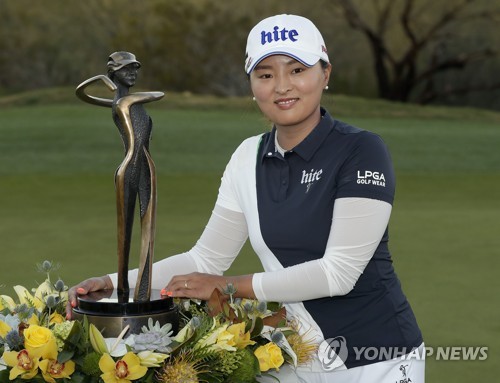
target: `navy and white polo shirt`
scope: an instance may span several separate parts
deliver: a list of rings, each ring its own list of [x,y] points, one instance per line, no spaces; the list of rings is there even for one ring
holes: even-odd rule
[[[392,204],[395,190],[394,172],[388,150],[379,136],[334,119],[322,108],[322,119],[312,132],[296,147],[282,156],[275,148],[275,129],[263,135],[246,139],[234,153],[223,176],[217,204],[245,214],[251,243],[262,263],[265,271],[274,271],[323,257],[331,229],[334,202],[337,198],[354,197],[377,199]],[[394,271],[388,247],[388,233],[387,229],[373,256],[351,292],[343,296],[328,297],[287,304],[288,311],[313,327],[325,339],[341,336],[345,338],[349,352],[345,365],[349,368],[375,362],[355,359],[354,347],[390,347],[407,348],[409,352],[422,343],[422,337],[411,308],[401,289],[400,283]]]

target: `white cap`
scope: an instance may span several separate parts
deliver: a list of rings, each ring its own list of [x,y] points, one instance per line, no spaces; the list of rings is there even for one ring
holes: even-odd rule
[[[269,56],[278,54],[290,56],[308,67],[315,65],[320,59],[326,62],[329,62],[327,51],[324,41],[320,32],[312,22],[306,18],[299,16],[286,14],[282,14],[267,18],[259,22],[250,32],[247,41],[245,66],[245,70],[247,74],[251,73],[254,68],[260,61]]]

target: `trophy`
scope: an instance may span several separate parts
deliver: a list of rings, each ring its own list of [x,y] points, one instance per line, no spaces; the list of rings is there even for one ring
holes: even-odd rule
[[[159,291],[151,288],[157,196],[155,166],[149,151],[149,145],[152,128],[152,121],[142,104],[159,100],[164,96],[164,92],[143,92],[129,93],[130,88],[135,85],[140,64],[133,53],[121,51],[110,54],[107,65],[108,69],[107,75],[97,75],[81,83],[76,89],[77,97],[90,104],[111,108],[113,121],[118,129],[124,145],[125,156],[115,173],[115,181],[118,239],[118,282],[115,290],[102,290],[78,297],[77,306],[73,310],[76,319],[87,315],[88,320],[99,328],[105,336],[111,337],[116,336],[129,324],[131,333],[138,333],[150,318],[162,324],[171,323],[175,332],[178,326],[178,313],[171,297],[161,297]],[[140,257],[136,287],[130,290],[128,280],[129,258],[135,209],[137,199],[139,203],[141,234]],[[103,98],[90,95],[86,92],[87,86],[101,82],[115,95],[112,99]]]

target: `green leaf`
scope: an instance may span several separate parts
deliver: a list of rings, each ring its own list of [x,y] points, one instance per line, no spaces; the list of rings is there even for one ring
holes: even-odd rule
[[[8,382],[9,380],[9,370],[4,370],[0,371],[0,382]]]
[[[57,359],[57,361],[60,363],[64,363],[72,359],[75,353],[73,350],[63,350],[58,354]]]
[[[254,372],[256,376],[260,375],[260,365],[258,359],[255,355],[256,354],[252,353],[254,357],[253,360],[253,366]]]
[[[66,339],[66,343],[68,343],[72,345],[76,345],[79,344],[81,339],[84,332],[82,326],[79,321],[75,321],[72,326],[71,330]]]
[[[251,333],[251,338],[253,338],[261,334],[262,331],[264,326],[262,318],[258,317],[256,318],[255,319],[254,326]]]
[[[68,380],[68,383],[99,383],[100,378],[96,377],[88,376],[78,371],[74,372],[71,376],[71,380]]]
[[[154,383],[155,371],[151,369],[149,369],[145,376],[142,378],[140,382],[143,383]]]
[[[253,322],[250,320],[249,319],[246,323],[245,328],[245,332],[247,332],[251,330]]]
[[[271,311],[275,312],[279,311],[282,306],[282,304],[278,302],[267,302],[267,309]]]
[[[230,307],[228,303],[226,302],[224,302],[222,306],[223,307],[223,311],[226,318],[229,318],[230,312]]]
[[[277,327],[283,327],[287,326],[287,322],[286,319],[284,319],[279,322]]]

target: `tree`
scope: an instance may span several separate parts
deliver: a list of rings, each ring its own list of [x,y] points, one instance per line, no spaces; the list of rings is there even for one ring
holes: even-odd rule
[[[365,7],[361,12],[353,0],[338,0],[337,4],[350,27],[362,33],[368,41],[373,59],[373,69],[376,76],[379,97],[386,99],[405,102],[411,99],[421,103],[427,103],[443,96],[480,90],[500,89],[500,82],[480,83],[474,80],[459,86],[439,87],[439,77],[446,72],[463,70],[472,64],[498,57],[500,52],[489,45],[491,39],[479,44],[467,44],[466,37],[460,34],[463,29],[471,29],[485,23],[494,23],[500,12],[500,8],[493,3],[475,0],[457,0],[444,2],[409,0],[373,0],[371,13],[366,8],[367,1],[362,3]]]

